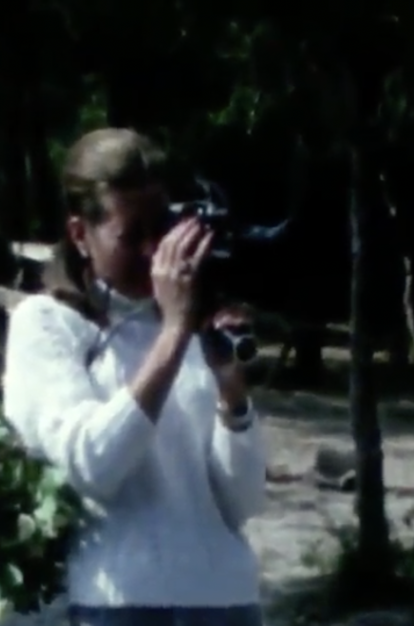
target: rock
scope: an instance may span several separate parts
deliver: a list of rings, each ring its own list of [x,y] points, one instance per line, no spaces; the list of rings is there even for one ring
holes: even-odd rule
[[[341,449],[330,446],[324,445],[317,450],[314,467],[315,481],[318,487],[335,489],[345,492],[350,492],[354,491],[356,486],[355,451],[351,449]]]
[[[364,613],[353,616],[344,623],[333,625],[334,626],[413,626],[414,622],[412,617],[407,613],[392,611],[377,611]]]

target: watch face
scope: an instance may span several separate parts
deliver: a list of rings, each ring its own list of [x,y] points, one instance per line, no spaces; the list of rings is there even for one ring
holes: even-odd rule
[[[234,417],[239,417],[239,418],[243,417],[248,413],[249,409],[249,404],[247,400],[240,405],[236,407],[232,410],[232,413]]]
[[[239,339],[234,347],[234,351],[238,361],[241,363],[248,363],[254,359],[257,355],[257,347],[255,338],[251,335],[247,335]]]

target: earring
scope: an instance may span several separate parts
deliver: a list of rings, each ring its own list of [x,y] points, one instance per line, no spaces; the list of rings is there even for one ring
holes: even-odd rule
[[[89,256],[88,252],[84,249],[80,249],[79,252],[81,257],[88,260]]]

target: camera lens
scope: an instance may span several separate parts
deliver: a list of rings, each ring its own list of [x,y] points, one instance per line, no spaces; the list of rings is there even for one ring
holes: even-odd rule
[[[235,347],[235,351],[237,359],[242,363],[246,363],[252,360],[256,357],[257,353],[257,347],[255,339],[252,337],[245,337],[240,339],[237,343]]]
[[[232,357],[233,349],[233,344],[230,338],[224,333],[217,329],[213,328],[210,328],[206,331],[204,331],[205,340],[207,341],[218,357],[224,360],[230,359]]]

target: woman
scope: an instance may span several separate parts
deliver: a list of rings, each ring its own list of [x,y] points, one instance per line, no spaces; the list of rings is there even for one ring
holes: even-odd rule
[[[261,622],[259,607],[256,562],[240,530],[246,520],[260,511],[264,500],[265,460],[259,427],[239,369],[232,363],[221,363],[196,336],[198,324],[195,294],[199,269],[209,250],[211,235],[195,220],[184,221],[163,236],[167,229],[166,197],[156,175],[161,156],[148,140],[127,129],[104,129],[86,135],[70,150],[62,179],[68,212],[66,233],[45,279],[46,293],[28,297],[12,314],[6,358],[5,412],[30,451],[65,469],[68,481],[82,498],[86,518],[67,561],[71,623],[95,626],[258,626]],[[216,318],[216,325],[237,322],[232,315],[222,314]]]

